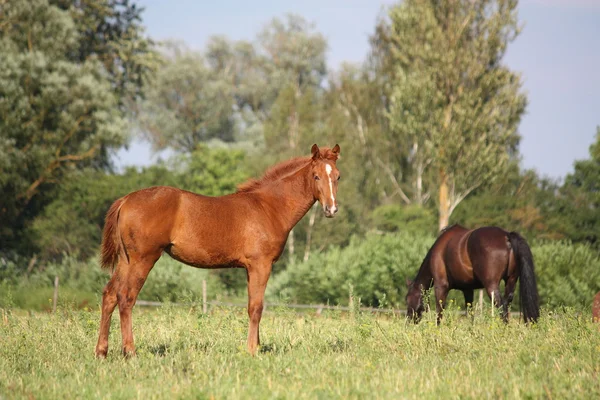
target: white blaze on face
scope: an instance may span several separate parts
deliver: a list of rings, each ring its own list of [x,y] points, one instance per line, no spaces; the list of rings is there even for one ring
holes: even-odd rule
[[[325,168],[327,173],[329,186],[330,190],[330,194],[332,202],[332,206],[330,207],[334,208],[335,206],[335,200],[333,192],[332,184],[332,180],[331,175],[332,169],[331,165],[327,164],[326,164]]]

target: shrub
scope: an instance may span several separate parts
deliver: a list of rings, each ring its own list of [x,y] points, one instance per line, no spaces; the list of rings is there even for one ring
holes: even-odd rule
[[[559,306],[579,306],[591,304],[591,299],[600,289],[600,259],[598,253],[588,245],[580,244],[572,244],[568,242],[548,242],[533,245],[532,250],[534,257],[538,287],[541,302],[547,307],[552,308]]]
[[[355,297],[360,297],[363,304],[378,306],[388,303],[396,307],[403,305],[407,287],[406,280],[415,276],[427,251],[433,242],[433,236],[414,236],[402,233],[381,235],[369,234],[363,239],[354,236],[347,247],[343,249],[335,247],[325,253],[313,255],[307,262],[290,264],[286,270],[276,276],[268,287],[269,296],[288,298],[293,301],[305,303],[319,303],[348,304],[348,296],[351,285]]]
[[[24,270],[20,268],[15,268],[8,264],[2,269],[3,275],[7,275],[11,271],[10,277],[4,276],[0,284],[0,307],[14,307],[27,309],[46,310],[51,308],[50,301],[52,294],[55,276],[59,276],[59,304],[68,304],[79,308],[99,303],[104,285],[108,282],[109,276],[106,272],[100,269],[98,260],[94,258],[84,262],[80,261],[73,257],[65,256],[61,262],[48,264],[31,275],[16,275],[15,271]],[[139,295],[139,299],[168,302],[181,302],[199,300],[202,296],[202,280],[207,279],[208,293],[211,299],[225,292],[223,285],[215,275],[206,270],[192,268],[176,261],[165,255],[156,263]]]

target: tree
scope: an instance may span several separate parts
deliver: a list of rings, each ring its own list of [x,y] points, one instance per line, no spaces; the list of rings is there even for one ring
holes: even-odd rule
[[[0,163],[0,240],[3,250],[20,248],[25,251],[32,251],[31,242],[20,237],[25,228],[50,200],[56,189],[74,170],[87,167],[103,169],[110,166],[109,157],[111,150],[124,144],[127,134],[127,124],[119,93],[115,88],[123,77],[107,70],[101,59],[101,54],[95,54],[99,47],[87,48],[82,46],[88,28],[74,20],[73,15],[84,15],[94,7],[76,8],[88,3],[78,1],[66,10],[66,2],[59,2],[62,8],[45,0],[13,1],[3,4],[0,16]],[[107,49],[118,43],[134,45],[141,36],[141,32],[132,27],[125,32],[107,37],[100,35],[94,39],[95,43],[103,43]],[[121,73],[130,67],[135,69],[136,62],[132,60],[129,65],[118,69]],[[120,63],[120,55],[112,54],[113,63]],[[114,14],[92,17],[110,20]],[[109,8],[121,3],[108,2]]]
[[[526,104],[526,97],[521,91],[520,77],[501,64],[507,46],[518,34],[516,0],[486,0],[475,2],[467,0],[408,0],[390,10],[387,32],[389,42],[389,54],[397,68],[391,87],[389,117],[393,135],[399,137],[398,141],[412,143],[411,164],[414,178],[418,180],[427,169],[435,179],[429,185],[437,188],[439,228],[446,226],[454,209],[473,190],[494,180],[508,164],[518,145],[517,127]]]
[[[141,16],[143,9],[130,0],[49,0],[50,4],[68,12],[74,23],[76,31],[79,32],[76,48],[66,56],[69,60],[76,63],[83,63],[90,57],[96,58],[102,65],[104,70],[107,74],[114,92],[121,106],[126,106],[136,98],[143,95],[143,89],[146,82],[156,69],[158,62],[158,55],[154,48],[154,42],[144,34],[144,29]]]
[[[565,182],[560,191],[562,199],[569,207],[564,210],[569,222],[568,235],[573,241],[585,241],[597,247],[600,243],[600,127],[597,127],[596,138],[595,143],[590,146],[590,159],[584,160],[576,161],[574,167],[574,172],[566,177]]]
[[[201,54],[187,49],[180,44],[171,43],[166,45],[164,53],[165,59],[164,65],[159,69],[154,80],[149,88],[145,99],[140,102],[138,122],[145,137],[150,140],[155,150],[170,148],[180,152],[193,152],[199,144],[215,139],[231,143],[234,139],[233,86],[221,77],[218,70],[210,68]]]
[[[489,185],[483,186],[473,191],[471,195],[458,205],[450,220],[453,223],[459,223],[470,228],[485,226],[499,226],[510,231],[517,231],[529,239],[562,239],[567,237],[566,229],[568,217],[565,209],[563,200],[558,196],[558,190],[560,186],[557,182],[544,178],[540,178],[536,172],[531,170],[521,171],[517,162],[512,162],[504,174]]]

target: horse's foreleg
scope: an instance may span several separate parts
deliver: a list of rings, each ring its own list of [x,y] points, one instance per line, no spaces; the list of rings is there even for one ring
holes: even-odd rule
[[[465,307],[468,312],[468,310],[469,308],[473,306],[474,294],[474,290],[472,289],[464,289],[463,292],[464,297],[465,301]]]
[[[117,303],[117,297],[115,287],[115,279],[116,275],[113,274],[113,276],[105,287],[103,291],[101,317],[98,340],[95,352],[96,358],[105,358],[108,351],[108,340],[112,314]]]
[[[148,275],[154,264],[155,260],[149,261],[138,261],[127,266],[127,271],[122,274],[119,278],[119,286],[117,290],[117,300],[119,307],[120,320],[122,337],[122,351],[124,356],[131,356],[135,355],[135,349],[132,328],[132,310],[138,295],[143,286]]]
[[[505,284],[505,296],[503,304],[503,320],[508,323],[509,317],[510,306],[514,297],[514,293],[516,285],[517,280],[517,276],[516,275],[510,276],[507,280]]]
[[[437,284],[436,282],[435,287],[436,304],[437,316],[437,324],[439,325],[441,321],[444,308],[446,304],[446,300],[449,290],[449,284]]]
[[[473,318],[473,313],[469,311],[471,311],[473,306],[474,294],[474,290],[472,289],[464,289],[463,292],[464,297],[465,301],[465,310],[467,317],[470,313]]]
[[[248,266],[247,272],[248,286],[248,306],[249,326],[248,339],[247,343],[249,352],[253,355],[256,353],[257,348],[260,343],[259,326],[262,314],[264,303],[264,294],[271,270],[271,263]]]

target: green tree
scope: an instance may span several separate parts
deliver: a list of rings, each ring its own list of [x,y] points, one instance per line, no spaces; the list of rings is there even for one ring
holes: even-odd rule
[[[27,253],[33,250],[30,241],[22,235],[28,225],[56,193],[56,189],[72,172],[84,167],[105,168],[110,166],[110,152],[125,143],[127,132],[123,97],[139,94],[142,73],[147,67],[140,60],[146,55],[150,56],[149,43],[143,37],[140,26],[130,22],[137,18],[128,2],[110,1],[96,3],[37,0],[2,2],[0,14],[0,143],[0,240],[4,251],[19,248]],[[136,46],[142,42],[148,45],[135,51],[135,57],[130,57],[120,46]],[[109,26],[102,35],[92,35],[94,27]],[[114,19],[123,14],[133,19]],[[111,68],[106,68],[109,57]],[[126,94],[125,88],[134,92]],[[127,80],[135,75],[134,81]]]
[[[439,228],[446,226],[453,210],[473,190],[494,180],[507,165],[518,144],[519,137],[516,130],[526,103],[519,76],[500,63],[508,45],[518,34],[516,0],[487,0],[475,2],[467,0],[408,0],[390,9],[387,29],[388,53],[396,67],[391,84],[389,117],[392,137],[398,135],[400,143],[412,143],[411,163],[413,179],[421,179],[426,170],[434,177],[429,183],[430,188],[437,187]]]
[[[144,34],[144,28],[142,24],[142,15],[143,9],[131,0],[49,0],[50,4],[68,12],[74,22],[76,31],[79,32],[76,48],[66,56],[69,60],[76,63],[84,63],[90,56],[98,59],[107,74],[114,92],[122,106],[130,105],[129,103],[136,98],[143,95],[143,89],[147,80],[151,77],[157,66],[159,59],[154,47],[154,42]]]
[[[238,185],[249,178],[247,170],[245,167],[246,153],[241,150],[232,150],[225,148],[210,148],[206,146],[199,146],[192,154],[184,156],[180,163],[183,163],[182,172],[179,180],[181,188],[208,196],[220,196],[235,192]]]
[[[549,179],[540,178],[534,170],[521,171],[517,163],[513,162],[502,176],[495,180],[492,184],[481,187],[473,191],[471,195],[458,205],[450,219],[451,223],[458,223],[471,228],[486,226],[499,226],[505,229],[518,232],[530,239],[561,239],[565,238],[569,218],[565,212],[563,200],[558,196],[559,184]]]
[[[155,150],[170,148],[180,152],[193,152],[199,144],[215,139],[231,143],[234,139],[233,88],[230,83],[219,76],[219,71],[210,68],[202,54],[187,49],[180,44],[168,43],[164,50],[165,61],[148,89],[146,97],[139,104],[138,122],[144,135],[152,144]]]
[[[595,143],[590,146],[590,159],[577,161],[574,166],[574,172],[566,177],[565,182],[561,190],[561,198],[567,206],[563,208],[569,223],[567,235],[574,241],[585,241],[597,247],[600,243],[600,127],[597,127],[596,138]]]

